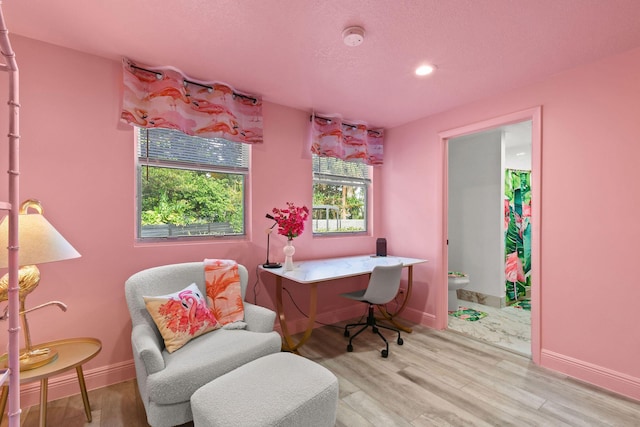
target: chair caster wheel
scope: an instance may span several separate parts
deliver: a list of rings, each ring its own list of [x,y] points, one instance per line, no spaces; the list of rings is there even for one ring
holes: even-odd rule
[[[347,347],[347,352],[353,352],[353,347],[350,343]]]
[[[385,348],[385,350],[381,350],[381,355],[383,358],[387,358],[388,356],[388,352]]]
[[[374,327],[372,329],[372,333],[378,333],[378,328]]]
[[[350,335],[350,332],[347,330],[344,331],[344,336],[347,337],[351,336]]]
[[[399,345],[403,345],[403,339],[399,337],[397,340],[397,344]]]

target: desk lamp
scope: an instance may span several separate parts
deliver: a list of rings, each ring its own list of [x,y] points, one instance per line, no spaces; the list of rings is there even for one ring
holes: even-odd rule
[[[270,236],[270,235],[273,230],[273,229],[277,224],[277,222],[274,222],[274,223],[271,227],[266,230],[267,236],[267,249],[266,262],[262,265],[264,269],[265,268],[280,268],[282,264],[278,263],[270,262],[269,259]],[[267,213],[266,218],[270,219],[275,221],[275,218],[271,215]]]
[[[71,245],[42,215],[43,210],[39,202],[31,199],[21,203],[18,225],[19,246],[18,255],[20,267],[18,276],[20,315],[22,321],[25,341],[25,346],[20,355],[20,371],[34,369],[50,362],[57,356],[55,349],[44,348],[32,345],[26,313],[50,305],[55,304],[65,311],[67,306],[55,300],[25,311],[25,301],[28,294],[35,290],[40,280],[40,272],[35,264],[39,264],[76,258],[81,256]],[[0,268],[8,268],[8,215],[0,223]],[[0,279],[0,302],[8,300],[8,273]],[[37,212],[28,214],[29,207]]]

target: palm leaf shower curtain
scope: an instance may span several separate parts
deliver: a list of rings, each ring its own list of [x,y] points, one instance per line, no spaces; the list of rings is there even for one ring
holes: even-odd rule
[[[505,236],[505,280],[507,303],[514,302],[525,297],[531,285],[531,196],[530,171],[505,169],[505,178],[504,218]]]

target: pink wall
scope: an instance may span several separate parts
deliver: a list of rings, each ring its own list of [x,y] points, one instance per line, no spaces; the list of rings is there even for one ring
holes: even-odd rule
[[[69,337],[89,336],[99,338],[103,344],[102,352],[85,366],[88,388],[95,388],[134,377],[130,343],[130,322],[123,291],[123,283],[131,274],[145,268],[163,264],[215,258],[235,259],[248,267],[250,274],[248,299],[252,302],[256,266],[265,261],[266,237],[264,230],[272,224],[263,216],[274,207],[283,207],[287,201],[310,206],[312,199],[311,159],[302,159],[302,146],[306,138],[308,115],[300,111],[268,103],[264,107],[264,144],[252,148],[248,214],[248,238],[240,241],[185,244],[136,244],[134,237],[134,144],[132,128],[119,123],[120,63],[14,36],[12,42],[20,69],[21,107],[21,199],[34,198],[41,200],[48,219],[82,255],[80,259],[41,265],[42,283],[27,299],[28,307],[54,299],[63,301],[69,307],[66,314],[52,307],[29,314],[33,342],[37,343]],[[374,250],[375,238],[367,236],[351,238],[313,238],[309,228],[295,242],[297,259],[369,253]],[[332,296],[356,286],[354,282],[342,281],[320,291],[319,302],[325,313],[317,320],[334,321],[350,314],[353,303]],[[49,400],[79,392],[73,373],[50,381]],[[273,282],[268,280],[266,286],[257,285],[258,303],[273,308]],[[24,386],[22,406],[37,403],[37,385]],[[273,234],[271,260],[281,259],[285,238]],[[304,288],[289,286],[291,293],[302,308],[307,306],[307,295]],[[6,103],[1,103],[0,134],[7,135]],[[294,309],[287,313],[294,321],[302,316]],[[0,348],[6,348],[7,334],[0,335]],[[6,74],[0,75],[0,87],[6,88]],[[291,329],[300,330],[305,322],[298,322]],[[6,199],[5,184],[0,190],[0,196]],[[6,142],[1,142],[0,151],[6,152]],[[6,153],[0,161],[6,163]]]
[[[442,278],[443,150],[437,133],[538,105],[543,105],[541,280],[541,341],[542,364],[640,399],[640,369],[634,355],[640,353],[640,339],[633,302],[640,298],[640,289],[633,279],[619,278],[619,272],[633,271],[640,226],[631,216],[639,202],[633,171],[639,155],[640,112],[640,49],[552,77],[544,82],[387,131],[385,167],[374,172],[372,236],[345,238],[314,238],[308,231],[295,241],[299,259],[373,252],[375,237],[387,236],[391,253],[430,259],[415,268],[415,291],[407,316],[428,325],[437,325],[435,300],[445,288]],[[162,245],[136,245],[134,238],[134,149],[132,129],[119,123],[120,63],[17,37],[11,37],[21,72],[21,199],[32,197],[42,200],[47,217],[83,256],[79,259],[41,266],[42,284],[27,300],[28,307],[56,298],[70,305],[66,314],[50,308],[29,315],[34,342],[81,336],[95,336],[104,342],[101,354],[85,366],[88,386],[94,388],[133,377],[129,336],[130,324],[123,293],[123,282],[134,272],[155,265],[217,257],[236,259],[250,268],[250,302],[256,265],[265,261],[265,213],[287,201],[311,205],[311,161],[301,156],[308,120],[307,113],[268,103],[264,107],[265,144],[253,147],[248,209],[248,238],[242,241]],[[350,312],[347,304],[334,295],[356,287],[362,280],[340,282],[320,289],[321,322],[341,320]],[[71,375],[50,381],[50,399],[79,391]],[[273,307],[273,281],[258,285],[258,304]],[[307,307],[305,288],[287,286],[303,310]],[[37,401],[37,386],[24,387],[23,406]],[[287,314],[298,321],[294,329],[300,330],[305,322],[293,308]],[[277,254],[285,240],[273,238],[272,253]],[[6,334],[1,334],[0,346],[6,347]],[[0,87],[6,87],[5,76],[0,76]],[[0,113],[7,118],[3,102]]]
[[[640,349],[640,330],[637,326],[635,303],[640,299],[640,289],[634,276],[634,266],[637,262],[640,226],[632,216],[640,204],[640,198],[635,171],[640,154],[640,79],[640,48],[623,54],[555,75],[542,82],[387,131],[385,150],[386,160],[394,174],[385,173],[385,187],[382,194],[386,208],[383,225],[388,235],[403,236],[397,247],[399,252],[414,251],[431,260],[423,278],[425,286],[416,290],[412,314],[427,324],[437,325],[435,300],[447,289],[442,269],[444,177],[444,148],[438,133],[537,106],[542,105],[541,211],[540,306],[540,352],[542,365],[636,398],[640,400],[640,365],[636,362]],[[412,200],[411,209],[404,209],[402,222],[393,221],[391,215],[396,206],[403,206],[406,200]]]

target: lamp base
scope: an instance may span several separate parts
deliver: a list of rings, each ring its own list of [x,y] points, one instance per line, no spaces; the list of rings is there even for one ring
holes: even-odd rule
[[[280,268],[281,266],[281,264],[279,263],[266,263],[261,266],[264,268],[272,269],[275,268]]]
[[[44,347],[40,348],[36,347],[30,351],[21,353],[19,362],[20,366],[20,371],[24,371],[38,368],[54,361],[57,357],[58,353],[56,349]]]

